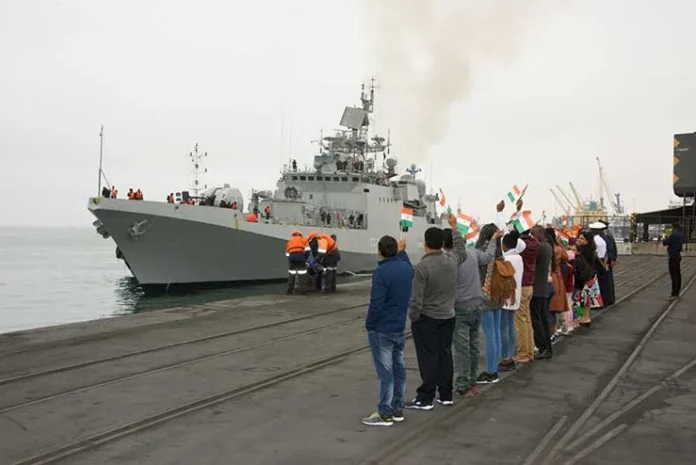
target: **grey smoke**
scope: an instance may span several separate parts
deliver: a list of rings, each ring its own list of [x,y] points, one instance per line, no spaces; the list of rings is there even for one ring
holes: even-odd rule
[[[367,25],[367,44],[373,57],[377,80],[380,85],[378,109],[382,132],[385,124],[390,126],[398,156],[409,163],[423,160],[431,147],[441,142],[450,130],[449,122],[452,105],[466,100],[471,94],[475,79],[481,79],[477,72],[483,65],[503,63],[512,58],[519,49],[525,28],[533,10],[537,11],[540,0],[364,0]]]

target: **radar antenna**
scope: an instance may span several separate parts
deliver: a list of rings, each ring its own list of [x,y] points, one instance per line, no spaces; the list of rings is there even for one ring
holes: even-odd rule
[[[190,158],[192,162],[192,170],[193,184],[191,189],[194,197],[198,197],[201,190],[200,182],[201,174],[207,173],[207,168],[203,164],[205,158],[207,158],[207,152],[203,153],[199,152],[199,145],[197,142],[194,147],[194,151],[189,154]],[[207,189],[207,185],[203,185],[203,189]]]

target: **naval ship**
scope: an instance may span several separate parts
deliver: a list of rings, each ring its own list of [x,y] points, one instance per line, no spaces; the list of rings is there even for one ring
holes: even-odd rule
[[[117,258],[123,259],[136,279],[142,287],[181,285],[217,285],[285,279],[288,272],[285,245],[293,230],[300,230],[305,236],[314,231],[335,235],[341,255],[338,273],[361,273],[373,271],[378,261],[376,244],[384,234],[407,240],[407,250],[415,264],[423,254],[423,235],[428,226],[443,223],[436,211],[439,194],[427,192],[425,181],[416,178],[419,171],[414,165],[399,173],[397,160],[390,155],[390,140],[370,133],[374,109],[375,88],[374,83],[367,89],[363,84],[359,106],[345,107],[338,130],[330,137],[320,137],[319,148],[311,169],[298,169],[296,160],[282,168],[275,190],[252,190],[246,209],[240,189],[227,185],[205,189],[195,196],[193,205],[186,203],[188,192],[184,192],[180,203],[98,197],[88,199],[88,209],[97,219],[93,224],[102,236],[115,242]],[[413,224],[408,227],[401,225],[402,206],[413,211]],[[228,208],[235,203],[237,209]]]

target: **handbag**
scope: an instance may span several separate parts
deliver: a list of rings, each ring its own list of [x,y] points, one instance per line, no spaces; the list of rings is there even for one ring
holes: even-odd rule
[[[495,260],[490,260],[492,261],[487,265],[482,287],[483,299],[491,301],[491,284],[493,273],[493,269]]]

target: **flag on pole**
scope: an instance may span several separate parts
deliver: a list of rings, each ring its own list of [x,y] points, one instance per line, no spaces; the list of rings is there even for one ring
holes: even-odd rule
[[[440,198],[439,202],[441,207],[445,207],[446,203],[446,198],[444,193],[441,188],[440,190],[439,188],[440,194]]]
[[[401,212],[401,225],[407,227],[411,227],[413,224],[413,210],[408,208],[402,207]]]
[[[479,233],[478,225],[475,222],[471,224],[471,227],[469,231],[465,236],[466,245],[470,247],[474,247],[478,239]]]
[[[567,236],[565,232],[559,230],[557,233],[557,237],[560,241],[562,245],[567,247],[569,244],[569,239],[568,234]]]
[[[474,222],[473,217],[462,213],[457,213],[457,228],[465,238],[470,231],[472,224]]]
[[[510,221],[515,228],[520,234],[532,228],[536,223],[532,218],[530,210],[526,210],[521,212],[515,212],[512,216]]]
[[[523,198],[523,197],[526,192],[528,185],[527,185],[522,189],[521,189],[516,185],[514,185],[510,192],[508,192],[507,196],[510,202],[514,204],[515,203],[519,200]]]

